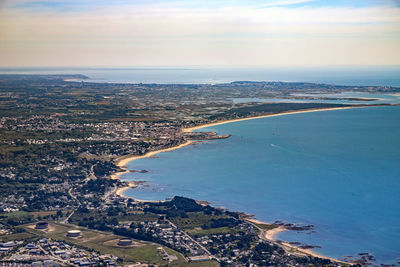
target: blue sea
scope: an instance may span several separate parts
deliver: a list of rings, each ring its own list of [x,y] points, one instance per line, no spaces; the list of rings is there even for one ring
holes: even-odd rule
[[[192,67],[150,67],[142,68],[134,67],[130,68],[126,67],[122,68],[93,68],[83,67],[79,68],[65,67],[54,67],[50,68],[42,67],[28,67],[0,68],[0,74],[9,74],[13,73],[24,74],[82,74],[88,76],[90,82],[131,83],[186,83],[190,84],[197,83],[222,83],[236,81],[276,81],[326,83],[340,85],[369,85],[400,86],[400,66],[380,66],[363,67],[359,66],[349,67],[287,67],[241,68],[231,68],[199,67],[194,66]]]
[[[128,164],[130,170],[149,170],[146,174],[130,173],[122,177],[128,180],[146,180],[145,186],[127,191],[127,195],[140,199],[163,199],[178,195],[209,201],[214,205],[255,215],[257,219],[269,222],[280,220],[292,223],[315,225],[314,231],[281,233],[278,238],[287,241],[294,241],[319,246],[315,251],[324,255],[342,259],[346,256],[355,256],[359,253],[370,253],[376,257],[378,263],[395,263],[400,261],[400,107],[374,107],[287,115],[232,123],[201,129],[215,131],[221,134],[232,134],[232,138],[204,142],[177,150],[158,154],[156,158],[139,159]]]
[[[299,224],[311,224],[315,226],[313,231],[281,233],[277,239],[319,246],[315,251],[324,255],[342,259],[349,255],[357,257],[359,253],[371,253],[376,259],[376,264],[400,264],[400,106],[352,109],[296,114],[237,122],[201,129],[231,135],[229,139],[206,141],[169,152],[160,153],[156,157],[137,160],[129,163],[128,168],[132,170],[148,170],[148,173],[128,173],[122,179],[147,182],[138,189],[127,190],[126,194],[138,199],[157,200],[179,195],[209,201],[214,205],[255,215],[257,219],[269,222],[278,220]],[[0,73],[53,74],[85,74],[94,82],[167,83],[217,83],[241,80],[260,81],[290,81],[326,83],[345,85],[365,85],[400,86],[400,67],[338,67],[334,68],[265,68],[261,69],[179,68],[1,68]],[[400,103],[400,95],[382,95],[354,92],[348,92],[334,97],[355,97],[380,98],[376,103]],[[235,102],[288,102],[288,99],[242,99],[231,99]],[[296,102],[316,102],[349,103],[349,100],[321,100],[297,99]]]

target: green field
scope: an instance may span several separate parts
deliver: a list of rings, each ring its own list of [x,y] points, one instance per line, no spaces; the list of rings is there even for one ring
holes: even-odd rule
[[[49,231],[44,231],[33,229],[34,224],[24,226],[27,232],[8,236],[13,240],[17,239],[18,235],[21,235],[21,239],[26,239],[27,237],[34,238],[47,237],[55,240],[67,242],[90,250],[94,250],[104,254],[111,254],[121,259],[124,264],[139,262],[141,262],[163,266],[197,266],[201,267],[212,266],[219,266],[217,262],[211,261],[192,263],[185,261],[183,255],[171,249],[164,247],[168,254],[177,256],[178,260],[171,262],[171,263],[162,259],[162,256],[157,249],[161,245],[148,242],[136,241],[132,247],[119,247],[117,244],[118,240],[123,237],[111,233],[93,230],[68,224],[50,223]],[[83,231],[80,238],[70,238],[66,236],[67,231],[71,230],[76,229]]]
[[[263,230],[267,230],[266,231],[274,229],[278,227],[278,225],[274,224],[270,224],[262,223],[264,224],[252,223],[261,229]]]

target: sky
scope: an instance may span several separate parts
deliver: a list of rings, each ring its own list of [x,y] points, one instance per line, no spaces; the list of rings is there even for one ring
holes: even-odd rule
[[[375,66],[400,65],[400,0],[252,0],[248,1],[236,0],[107,0],[50,0],[46,1],[18,0],[0,0],[0,67],[27,66],[93,66],[106,67],[143,66],[218,66],[241,67],[280,66],[332,66],[361,65]]]

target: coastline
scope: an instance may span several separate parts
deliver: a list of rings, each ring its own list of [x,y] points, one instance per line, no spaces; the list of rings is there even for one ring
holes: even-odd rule
[[[319,254],[309,249],[304,249],[288,243],[275,239],[278,234],[289,230],[282,226],[277,227],[269,230],[262,230],[263,238],[272,242],[278,244],[290,253],[306,256],[310,256],[327,259],[339,263],[351,265],[354,263],[346,262]],[[338,110],[367,107],[375,107],[373,106],[363,106],[336,107],[334,108],[312,109],[295,111],[291,111],[257,116],[252,117],[220,121],[182,129],[183,134],[199,129],[230,123],[249,120],[295,114],[307,113],[325,111]],[[117,160],[117,166],[124,170],[111,175],[111,179],[119,179],[120,175],[131,172],[126,169],[126,164],[131,161],[138,159],[151,157],[160,153],[178,149],[194,143],[196,141],[186,141],[186,142],[177,146],[150,152],[140,156],[126,156]],[[125,198],[130,198],[124,194],[124,192],[129,189],[137,186],[137,183],[133,182],[129,182],[127,186],[116,189],[115,193],[120,197]],[[254,224],[258,224],[271,225],[271,223],[262,222],[255,219],[245,219]],[[161,202],[159,201],[151,201],[135,199],[136,201],[143,202]]]
[[[279,113],[270,114],[251,117],[245,118],[235,119],[216,122],[206,124],[183,129],[182,131],[186,133],[187,132],[191,132],[198,129],[215,126],[230,123],[249,120],[264,118],[280,116],[286,115],[297,114],[316,112],[325,111],[338,110],[356,108],[369,107],[367,106],[350,106],[348,107],[339,107],[331,108],[315,109],[311,109],[295,111],[290,111]],[[375,106],[370,106],[373,107]]]
[[[125,157],[118,159],[117,164],[117,166],[124,169],[126,168],[126,164],[131,161],[143,158],[146,158],[151,157],[159,153],[176,150],[177,149],[184,147],[194,142],[192,141],[186,141],[186,142],[181,144],[177,146],[172,147],[154,151],[151,151],[143,155],[139,156],[131,156]],[[120,175],[130,171],[125,170],[124,172],[120,172],[117,177]]]
[[[111,175],[111,179],[120,179],[119,177],[124,174],[129,173],[130,173],[130,171],[126,169],[126,164],[131,161],[143,158],[146,158],[151,157],[159,153],[170,151],[184,147],[193,143],[193,141],[185,141],[187,142],[181,144],[177,146],[164,149],[155,151],[151,151],[143,155],[139,156],[125,156],[118,159],[117,160],[117,164],[115,164],[123,170],[119,172],[117,172]],[[124,194],[126,190],[137,187],[139,183],[131,181],[129,181],[127,186],[121,187],[115,189],[114,193],[120,197],[125,198],[130,198]],[[134,199],[137,201],[148,202],[152,202],[150,201]]]
[[[249,120],[264,118],[280,116],[286,115],[307,113],[316,112],[349,109],[354,108],[371,107],[375,107],[370,105],[361,105],[359,106],[337,107],[332,108],[312,109],[293,111],[288,111],[286,112],[269,114],[251,117],[236,119],[227,120],[214,122],[196,126],[182,129],[182,133],[188,133],[198,129],[200,129],[220,125],[230,123]],[[111,175],[111,179],[118,179],[121,175],[131,172],[126,169],[126,164],[131,161],[137,160],[138,159],[151,157],[163,152],[172,151],[189,145],[197,141],[187,141],[177,146],[176,146],[154,151],[151,151],[143,155],[139,156],[124,156],[117,159],[116,165],[123,170],[115,173]],[[121,187],[115,189],[114,193],[123,198],[129,198],[124,194],[128,189],[137,187],[137,183],[130,181],[127,186]],[[136,199],[138,201],[146,202],[146,200],[142,200]]]
[[[354,263],[342,261],[337,259],[325,256],[322,255],[316,252],[312,251],[312,249],[304,249],[290,244],[286,242],[280,241],[274,241],[277,242],[283,247],[289,250],[295,250],[294,254],[305,255],[321,258],[330,260],[334,262],[350,265],[354,265]]]
[[[256,225],[265,225],[270,226],[274,224],[268,223],[252,218],[247,218],[246,220],[256,226],[261,232],[262,238],[277,244],[284,248],[287,252],[295,254],[305,256],[303,255],[317,257],[319,258],[328,259],[334,262],[351,265],[354,263],[346,262],[342,261],[334,258],[325,256],[313,251],[310,249],[305,249],[277,239],[276,236],[281,233],[290,230],[280,225],[274,228],[268,230],[264,230]]]
[[[293,114],[297,114],[323,111],[338,110],[354,108],[369,107],[367,106],[350,106],[348,107],[339,107],[331,108],[315,109],[311,109],[295,111],[291,111],[279,113],[270,114],[238,119],[227,120],[209,123],[201,125],[188,128],[183,128],[182,131],[184,133],[188,133],[198,129],[220,125],[230,123],[249,120],[264,118],[280,116]],[[163,152],[166,152],[176,150],[194,143],[196,141],[187,141],[177,146],[176,146],[154,151],[151,151],[143,155],[138,156],[134,155],[130,156],[131,155],[121,157],[117,159],[116,165],[123,170],[115,173],[111,175],[111,179],[118,179],[121,175],[131,172],[125,168],[127,163],[138,159],[151,157]],[[138,186],[134,182],[130,182],[129,181],[130,185],[117,189],[116,192],[118,196],[126,198],[127,197],[123,194],[127,189],[132,188]]]

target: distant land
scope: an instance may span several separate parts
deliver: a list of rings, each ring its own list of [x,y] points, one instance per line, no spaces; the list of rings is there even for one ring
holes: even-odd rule
[[[296,82],[309,82],[323,84],[346,85],[355,86],[400,86],[400,67],[398,66],[329,66],[303,67],[240,67],[233,68],[225,67],[202,67],[190,66],[188,67],[111,67],[107,68],[95,67],[38,67],[0,68],[0,74],[31,74],[42,75],[53,74],[57,75],[62,74],[82,74],[88,77],[88,82],[111,83],[180,84],[214,84],[229,83],[235,81],[273,81]]]

